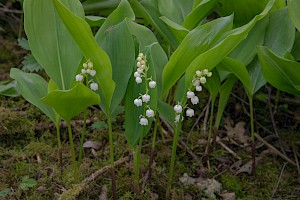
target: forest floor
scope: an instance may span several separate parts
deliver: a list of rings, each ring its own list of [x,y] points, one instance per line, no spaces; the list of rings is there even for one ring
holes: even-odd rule
[[[230,98],[229,103],[224,113],[220,130],[214,131],[214,136],[210,144],[209,154],[204,154],[207,145],[208,111],[201,115],[202,110],[208,107],[208,93],[203,95],[201,105],[196,108],[196,117],[185,121],[181,135],[177,153],[171,198],[188,200],[197,199],[259,199],[300,199],[300,172],[298,160],[300,156],[300,99],[285,93],[279,93],[270,86],[262,88],[255,97],[254,101],[255,109],[255,131],[257,135],[255,139],[256,165],[255,174],[252,174],[252,157],[247,97],[241,85],[236,85]],[[74,184],[70,151],[67,133],[66,124],[62,122],[61,136],[63,146],[61,151],[57,146],[56,131],[53,124],[36,108],[21,97],[8,97],[0,95],[0,199],[73,199],[110,199],[112,195],[109,165],[109,150],[107,128],[105,115],[96,107],[89,108],[86,140],[93,144],[94,148],[85,148],[83,161],[80,165],[79,173],[81,185]],[[164,199],[168,176],[173,134],[171,128],[162,122],[160,130],[157,137],[151,176],[149,176],[149,163],[151,155],[152,130],[144,140],[141,157],[140,194],[139,199]],[[134,199],[133,186],[133,164],[132,155],[133,149],[127,144],[124,134],[124,107],[120,106],[113,120],[113,125],[116,167],[117,189],[118,199]],[[17,41],[19,24],[10,25],[11,17],[7,16],[1,23],[8,27],[0,31],[0,85],[9,79],[9,70],[13,67],[23,68],[21,63],[26,52],[19,47]],[[81,128],[83,116],[79,116],[72,123],[76,151],[79,152]],[[59,152],[62,152],[62,164],[59,163]]]

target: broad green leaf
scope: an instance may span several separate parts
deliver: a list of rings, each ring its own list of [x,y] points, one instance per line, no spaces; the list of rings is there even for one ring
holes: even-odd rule
[[[219,129],[219,126],[223,115],[224,115],[223,113],[227,104],[229,98],[233,87],[237,80],[236,76],[232,75],[230,77],[226,79],[224,83],[222,85],[220,89],[220,94],[218,106],[218,109],[215,121],[215,125],[216,129]]]
[[[266,46],[276,54],[280,56],[284,56],[287,51],[290,52],[292,48],[294,42],[295,36],[295,29],[293,24],[288,15],[288,11],[286,6],[285,8],[273,11],[270,14],[269,24],[266,31],[264,46]]]
[[[167,56],[164,51],[162,47],[159,44],[153,32],[144,26],[140,25],[129,20],[127,21],[131,33],[139,45],[139,52],[137,52],[137,54],[142,51],[145,47],[151,45],[150,52],[151,59],[153,63],[155,70],[156,76],[156,80],[159,94],[161,93],[162,89],[162,72],[168,60]]]
[[[117,7],[120,2],[120,0],[86,0],[88,1],[84,1],[83,4],[84,10],[89,13],[97,11],[103,15],[108,15]]]
[[[166,24],[160,19],[161,15],[159,11],[158,4],[158,0],[145,0],[141,1],[135,0],[131,0],[129,1],[133,9],[136,13],[138,13],[143,16],[148,23],[157,30],[160,35],[175,49],[178,45],[174,36],[168,28]]]
[[[174,110],[172,106],[159,99],[158,102],[157,109],[161,117],[165,120],[173,127],[175,126],[175,114]]]
[[[295,39],[293,47],[291,52],[293,56],[296,61],[300,61],[300,32],[297,31],[295,37]]]
[[[189,30],[178,24],[172,21],[164,16],[160,17],[160,18],[163,22],[167,24],[170,30],[173,34],[178,44],[180,44],[184,38],[189,32]]]
[[[276,10],[271,12],[270,14],[268,26],[265,34],[264,41],[264,45],[268,47],[277,54],[281,56],[285,55],[287,51],[291,51],[295,36],[295,29],[287,13],[287,8],[285,8]],[[261,66],[257,57],[253,61],[248,67],[248,71],[251,78],[252,86],[252,93],[255,94],[262,86],[266,84],[266,79],[265,81],[261,70]],[[257,49],[254,46],[253,49]]]
[[[18,87],[21,94],[26,100],[37,107],[44,113],[54,122],[56,122],[56,116],[52,108],[40,101],[41,98],[47,95],[47,91],[48,83],[40,76],[36,74],[30,73],[26,73],[18,69],[14,68],[12,68],[10,72],[10,74],[11,78],[15,79],[17,82]]]
[[[109,110],[113,93],[115,88],[115,84],[112,78],[112,70],[111,63],[108,56],[103,49],[100,48],[97,43],[88,24],[84,19],[77,16],[73,13],[58,0],[53,0],[56,9],[59,15],[84,55],[86,59],[90,59],[94,64],[94,68],[97,72],[95,76],[100,86],[101,91],[105,99],[105,107]],[[74,75],[72,78],[74,79]]]
[[[300,75],[300,63],[299,63],[279,57],[266,47],[258,47],[258,54],[262,67],[262,71],[264,76],[267,81],[268,82],[275,87],[280,90],[286,92],[296,95],[300,95],[300,91],[296,88],[300,85],[299,73]]]
[[[55,9],[52,1],[47,1],[25,0],[24,3],[24,25],[31,51],[33,55],[41,66],[44,68],[48,76],[57,84],[60,89],[69,89],[74,81],[75,74],[82,57],[81,53],[75,42],[61,20]],[[79,17],[84,17],[83,10],[79,1],[69,0],[62,0],[61,4],[67,7]],[[79,30],[77,29],[77,35]]]
[[[182,26],[190,30],[194,29],[201,21],[202,20],[212,11],[214,7],[217,2],[217,0],[203,0],[186,16],[183,23],[182,22]]]
[[[263,12],[256,16],[247,24],[243,26],[230,31],[230,34],[226,36],[226,38],[222,40],[216,45],[212,48],[205,52],[201,54],[190,63],[188,69],[187,67],[186,76],[186,85],[187,85],[191,82],[196,71],[197,70],[202,70],[206,68],[206,69],[211,70],[228,54],[244,39],[257,22],[265,17],[269,12],[273,6],[274,2],[274,0],[270,0]]]
[[[265,32],[268,24],[268,18],[266,18],[262,20],[256,23],[256,24],[243,41],[230,53],[228,57],[241,61],[243,64],[248,65],[254,58],[256,54],[256,47],[259,45],[263,45],[264,41]]]
[[[244,64],[237,60],[226,57],[225,57],[221,62],[219,66],[220,67],[227,70],[228,71],[232,72],[242,83],[244,87],[248,94],[248,95],[252,96],[252,85],[250,77],[246,68]]]
[[[298,30],[299,32],[300,30],[300,1],[298,0],[290,0],[286,1],[288,2],[288,13],[292,20],[295,26]]]
[[[112,77],[116,84],[116,87],[112,98],[111,107],[111,114],[116,109],[124,97],[129,79],[132,73],[133,67],[135,64],[135,51],[134,42],[130,31],[128,27],[126,17],[133,19],[135,18],[134,14],[128,2],[123,0],[114,12],[110,14],[102,26],[97,33],[95,37],[97,42],[105,51],[108,55],[111,61],[112,65]],[[104,108],[102,104],[102,108],[105,112],[105,106]]]
[[[269,0],[219,0],[218,3],[215,8],[216,12],[221,16],[226,16],[232,14],[233,12],[235,16],[234,19],[234,23],[236,26],[240,26],[245,24],[252,20],[253,17],[263,11],[266,5],[268,4]],[[284,7],[286,5],[285,0],[276,0],[275,3],[275,7],[278,8]]]
[[[220,18],[199,27],[190,32],[184,39],[180,45],[172,55],[169,61],[165,67],[163,73],[163,85],[162,96],[165,96],[168,91],[184,73],[192,61],[200,54],[206,51],[214,45],[219,39],[224,32],[230,30],[232,27],[232,22],[233,16],[228,17]]]
[[[263,76],[261,69],[261,66],[258,57],[255,57],[255,58],[247,67],[249,75],[251,80],[252,86],[252,94],[254,94],[263,86],[267,83]]]
[[[85,16],[85,18],[88,24],[92,27],[101,27],[104,22],[105,22],[106,18],[97,16]]]
[[[67,121],[69,121],[89,106],[94,105],[100,104],[100,99],[99,95],[98,95],[81,83],[78,83],[78,84],[69,90],[56,90],[51,92],[46,96],[41,99],[41,101],[47,104],[53,108],[61,117]]]
[[[15,80],[13,81],[8,83],[4,85],[0,85],[0,95],[12,97],[15,97],[20,96],[20,92],[17,86],[17,82]]]
[[[149,106],[152,110],[156,111],[157,107],[158,94],[157,93],[157,87],[152,89],[150,87],[148,93],[151,96],[150,100],[147,104],[143,103],[143,106],[137,107],[134,103],[134,99],[139,98],[141,95],[146,93],[146,85],[150,81],[145,82],[145,80],[140,84],[136,84],[134,75],[132,76],[129,82],[125,98],[125,136],[129,144],[133,147],[136,145],[140,137],[144,134],[144,136],[149,132],[153,118],[148,118],[148,126],[143,126],[139,124],[139,120],[141,115],[145,116],[144,112],[147,108]],[[147,76],[155,80],[156,78],[155,69],[151,59],[147,59],[148,63],[149,69],[147,73]],[[154,45],[150,45],[140,50],[145,54],[147,58],[152,57],[150,49]]]
[[[212,77],[208,78],[207,77],[207,81],[204,85],[204,87],[206,87],[208,89],[213,100],[215,100],[217,96],[219,93],[221,85],[221,81],[218,73],[216,69],[212,70],[212,75],[213,73]]]
[[[180,24],[184,21],[185,15],[186,14],[182,12],[185,11],[181,8],[180,1],[178,0],[160,0],[158,1],[158,5],[159,13],[163,16],[164,16],[178,24]],[[191,5],[190,5],[191,7],[193,6]]]
[[[102,40],[104,40],[106,34],[107,34],[113,30],[115,25],[119,24],[120,23],[126,18],[128,18],[132,20],[135,20],[135,16],[133,11],[130,6],[130,4],[126,1],[128,0],[122,0],[118,6],[108,17],[100,28],[95,37],[97,42],[101,45]]]

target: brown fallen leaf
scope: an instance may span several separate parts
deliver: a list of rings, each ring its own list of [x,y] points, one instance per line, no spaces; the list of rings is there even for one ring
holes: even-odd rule
[[[236,198],[235,193],[223,193],[218,195],[220,196],[224,199],[222,200],[235,200]]]
[[[236,173],[237,176],[238,174],[246,172],[247,173],[250,175],[252,172],[252,160],[251,160],[248,162],[239,169]],[[255,164],[257,167],[257,164],[261,161],[262,157],[256,157],[255,160]]]
[[[247,132],[245,128],[244,127],[246,123],[243,121],[238,122],[233,128],[233,123],[231,119],[227,118],[225,121],[224,126],[227,131],[227,135],[229,139],[232,139],[239,142],[241,144],[245,146],[245,145],[249,145],[251,143],[251,139],[247,134]]]

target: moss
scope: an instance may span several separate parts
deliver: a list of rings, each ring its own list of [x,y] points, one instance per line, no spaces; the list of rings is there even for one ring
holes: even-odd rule
[[[227,190],[235,193],[237,197],[243,197],[244,195],[243,188],[243,184],[241,180],[240,180],[238,176],[232,175],[225,173],[226,174],[222,174],[220,178],[220,182],[222,183],[223,188]]]

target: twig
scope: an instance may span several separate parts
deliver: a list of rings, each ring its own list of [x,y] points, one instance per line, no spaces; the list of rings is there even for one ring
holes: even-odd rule
[[[198,117],[194,124],[189,132],[187,136],[186,143],[188,144],[189,139],[191,134],[196,126],[199,122],[200,120],[203,116],[205,112],[208,108],[210,104],[211,100],[211,98],[210,98],[207,104],[203,109],[201,113]]]
[[[81,183],[74,186],[73,188],[66,191],[61,194],[59,199],[61,200],[72,199],[74,198],[84,189],[92,182],[96,179],[101,175],[111,170],[112,169],[112,165],[108,165],[104,167],[91,174],[90,176],[84,179]],[[131,160],[131,156],[127,156],[125,157],[120,159],[116,161],[115,161],[114,165],[115,167],[123,164]]]
[[[276,186],[274,190],[270,199],[271,200],[272,200],[274,196],[278,189],[281,179],[283,173],[286,165],[288,164],[286,162],[284,163],[279,176]]]
[[[294,162],[286,156],[283,154],[273,146],[266,141],[260,136],[256,133],[255,132],[255,137],[260,141],[262,142],[276,154],[291,164],[295,166],[296,166],[296,163]]]
[[[294,156],[297,167],[298,172],[298,176],[300,176],[300,170],[298,157],[296,151],[297,153],[297,149],[293,146],[293,148]]]
[[[240,160],[242,159],[232,150],[225,144],[221,141],[221,140],[217,135],[216,140],[216,142],[219,144],[226,150],[235,157]]]
[[[0,11],[10,13],[23,14],[23,11],[17,10],[12,10],[5,8],[0,7]]]

